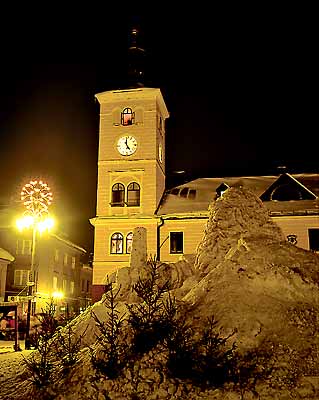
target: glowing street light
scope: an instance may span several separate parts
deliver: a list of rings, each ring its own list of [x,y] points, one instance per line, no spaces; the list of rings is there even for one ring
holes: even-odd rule
[[[26,210],[22,218],[16,221],[17,228],[21,231],[24,229],[32,229],[31,265],[28,286],[28,303],[26,328],[25,349],[30,349],[30,328],[31,306],[31,301],[33,294],[33,287],[35,284],[34,268],[35,260],[36,236],[37,232],[41,233],[52,228],[54,224],[53,220],[48,217],[49,212],[48,211],[49,206],[52,202],[53,197],[49,186],[41,180],[33,180],[26,184],[21,191],[21,199],[26,209]]]
[[[59,291],[56,291],[52,293],[52,295],[53,299],[58,300],[62,300],[60,299],[64,298],[64,293]]]

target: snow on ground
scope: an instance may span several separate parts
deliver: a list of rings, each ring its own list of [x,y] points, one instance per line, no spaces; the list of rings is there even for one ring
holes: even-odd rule
[[[0,389],[1,387],[0,396],[0,400],[9,400],[5,394],[10,387],[12,387],[13,382],[20,373],[24,370],[23,357],[27,357],[34,350],[24,350],[24,342],[19,342],[22,351],[14,351],[14,341],[0,341]]]

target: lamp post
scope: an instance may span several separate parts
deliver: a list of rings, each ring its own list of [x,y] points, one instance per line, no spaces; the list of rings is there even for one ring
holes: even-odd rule
[[[26,209],[25,213],[21,219],[17,220],[17,226],[20,231],[26,228],[32,229],[31,256],[31,262],[29,278],[27,283],[28,289],[28,301],[26,326],[25,349],[30,349],[30,323],[32,310],[31,310],[34,287],[36,282],[35,275],[35,257],[37,232],[41,233],[53,227],[53,220],[47,217],[49,216],[48,208],[52,201],[52,194],[48,185],[42,181],[34,180],[26,184],[21,191],[21,199]]]

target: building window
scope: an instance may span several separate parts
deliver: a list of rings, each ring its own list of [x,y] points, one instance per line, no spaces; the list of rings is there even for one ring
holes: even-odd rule
[[[63,265],[67,265],[68,263],[68,254],[65,253],[64,256],[63,261]]]
[[[14,286],[26,286],[27,280],[28,282],[29,270],[15,270],[14,273]]]
[[[125,126],[132,125],[134,122],[134,117],[135,119],[134,113],[133,113],[131,108],[126,108],[122,111],[121,116],[121,124]]]
[[[58,280],[57,276],[53,276],[53,289],[55,292],[58,288]]]
[[[319,229],[310,229],[308,230],[309,244],[309,249],[316,252],[319,252]]]
[[[30,240],[18,239],[17,242],[16,250],[16,254],[25,255],[31,255],[32,243],[32,241]]]
[[[114,233],[111,238],[111,254],[123,254],[123,235],[120,233]]]
[[[111,206],[124,206],[124,202],[125,190],[124,185],[120,183],[117,183],[113,185],[112,190],[112,201]]]
[[[68,280],[64,279],[62,281],[62,292],[65,294],[67,290],[67,281]]]
[[[184,188],[180,191],[179,196],[182,197],[186,198],[188,194],[188,188]]]
[[[54,256],[54,261],[57,262],[59,261],[59,250],[57,249],[55,249]]]
[[[74,294],[75,285],[74,281],[70,281],[70,293],[73,294]]]
[[[170,232],[170,253],[174,254],[179,253],[183,253],[183,232]]]
[[[140,187],[138,183],[134,182],[133,182],[129,184],[127,188],[127,206],[139,206],[140,204]]]
[[[72,268],[75,269],[76,263],[76,257],[74,256],[72,256]]]
[[[130,254],[132,250],[133,234],[132,232],[131,232],[127,234],[126,239],[126,253],[129,254]]]

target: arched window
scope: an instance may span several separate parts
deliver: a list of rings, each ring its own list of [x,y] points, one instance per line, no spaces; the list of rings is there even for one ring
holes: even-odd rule
[[[140,187],[138,183],[134,182],[133,182],[129,184],[127,188],[127,206],[139,206],[140,204]]]
[[[123,236],[122,234],[117,232],[117,233],[112,234],[111,239],[111,254],[123,254]]]
[[[121,124],[125,126],[130,125],[131,125],[134,123],[134,119],[135,119],[134,113],[131,108],[126,108],[122,111],[121,116]]]
[[[132,250],[133,234],[132,232],[131,232],[127,234],[126,239],[126,253],[129,254],[130,254]]]
[[[125,190],[124,185],[120,183],[117,183],[113,185],[112,190],[112,199],[111,206],[118,207],[124,206],[125,194]]]

